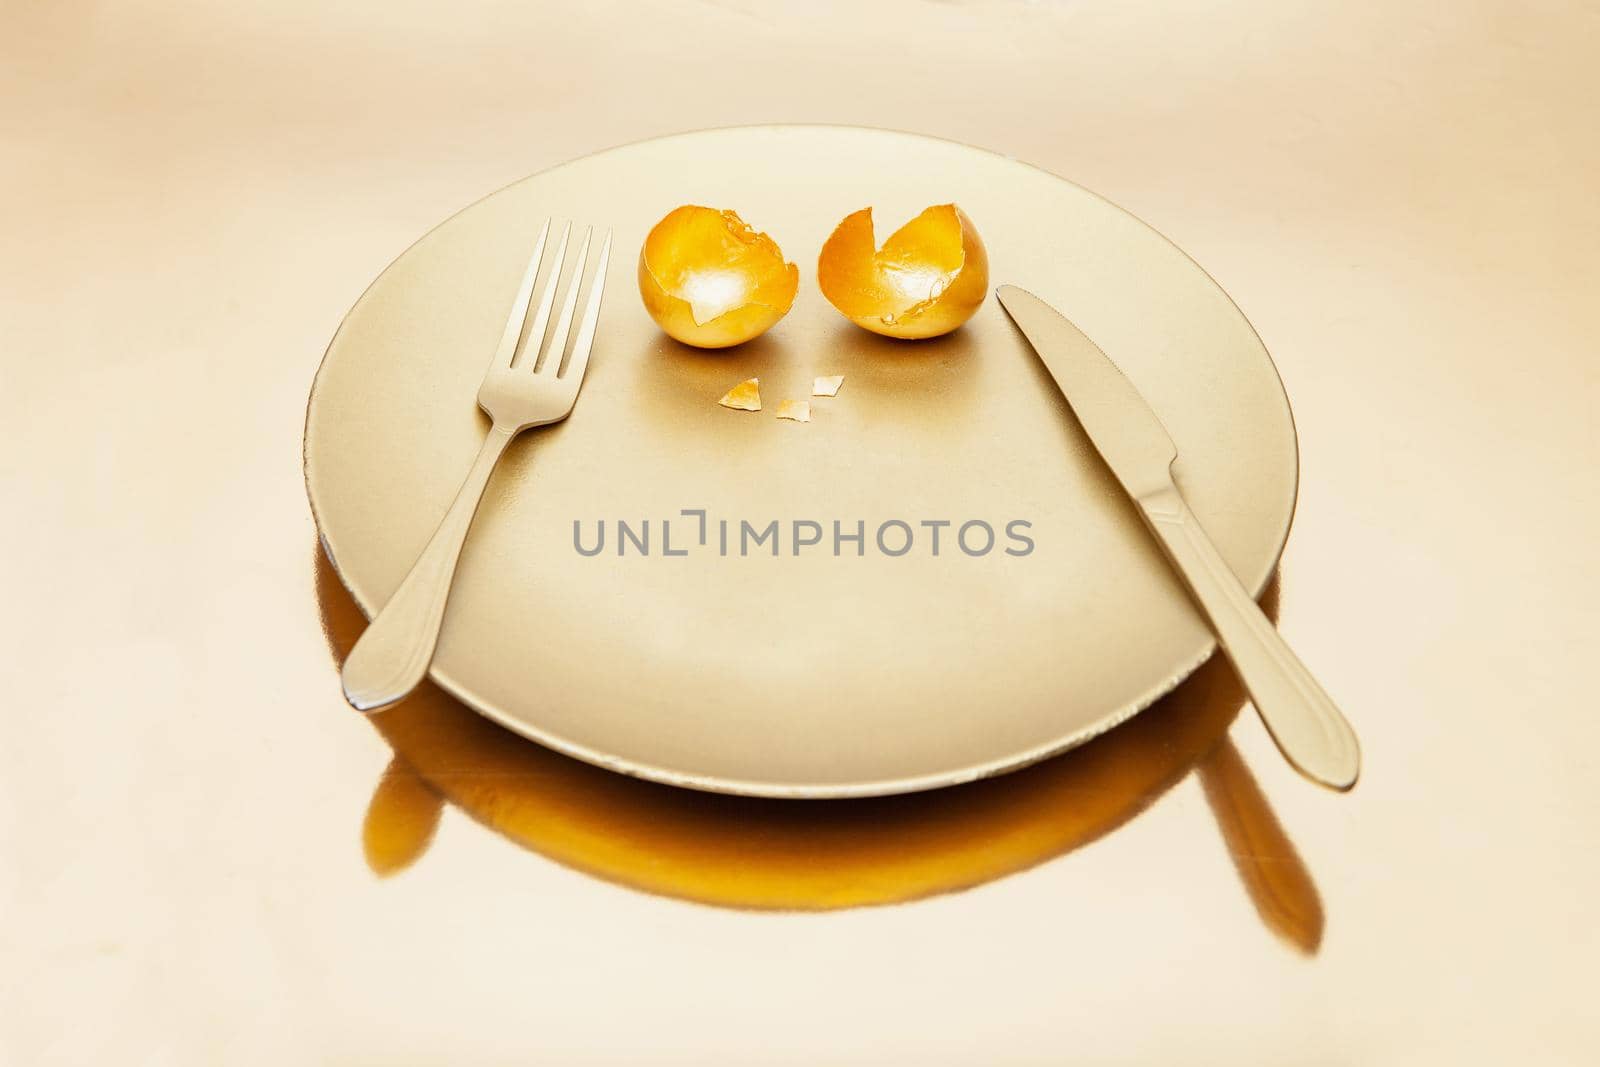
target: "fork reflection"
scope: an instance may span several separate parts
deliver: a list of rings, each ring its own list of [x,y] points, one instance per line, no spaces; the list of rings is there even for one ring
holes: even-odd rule
[[[806,802],[738,797],[685,790],[616,774],[547,750],[479,716],[430,682],[372,722],[396,753],[373,795],[362,834],[367,862],[380,876],[398,873],[425,853],[446,801],[509,840],[570,867],[640,890],[717,906],[747,909],[822,910],[902,902],[977,886],[1061,856],[1121,827],[1197,766],[1240,876],[1270,929],[1309,954],[1319,946],[1324,916],[1314,884],[1225,733],[1246,700],[1226,661],[1216,656],[1170,694],[1124,725],[1066,754],[998,778],[924,793],[867,799]],[[316,552],[316,583],[325,631],[336,660],[342,659],[365,623],[320,550]],[[1275,580],[1264,602],[1270,616],[1275,609]]]

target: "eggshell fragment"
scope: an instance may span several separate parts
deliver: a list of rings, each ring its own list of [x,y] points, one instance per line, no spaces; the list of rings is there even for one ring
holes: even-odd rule
[[[759,378],[751,378],[735,386],[726,393],[718,402],[722,406],[736,410],[751,411],[761,411],[761,402],[759,392]]]
[[[932,338],[949,332],[966,322],[982,303],[988,291],[988,262],[986,249],[971,219],[954,204],[931,206],[893,234],[877,249],[870,206],[842,219],[824,246],[818,260],[818,285],[831,304],[854,323],[882,335],[906,339]]]
[[[844,379],[843,375],[815,377],[813,387],[813,396],[824,397],[831,397],[836,396]]]
[[[735,211],[688,205],[673,210],[652,228],[641,249],[637,273],[641,297],[650,316],[665,332],[682,343],[704,348],[721,348],[748,341],[766,331],[790,310],[798,288],[798,267],[785,261],[777,242],[747,225]]]
[[[776,418],[802,422],[811,422],[809,401],[786,399],[781,402],[776,413]]]

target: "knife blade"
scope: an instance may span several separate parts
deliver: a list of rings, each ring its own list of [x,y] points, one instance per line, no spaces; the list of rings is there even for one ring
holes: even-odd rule
[[[1359,775],[1360,749],[1350,725],[1251,598],[1215,548],[1177,488],[1170,471],[1179,451],[1165,427],[1132,383],[1091,339],[1045,301],[1019,287],[1004,284],[997,291],[998,299],[1046,367],[1085,432],[1138,511],[1232,661],[1277,747],[1294,767],[1311,780],[1340,791],[1351,789]]]

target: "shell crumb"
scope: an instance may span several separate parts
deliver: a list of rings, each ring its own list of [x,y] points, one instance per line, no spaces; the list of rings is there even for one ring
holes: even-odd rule
[[[751,378],[733,387],[718,401],[720,405],[734,410],[753,411],[761,411],[761,403],[759,389],[759,378]]]

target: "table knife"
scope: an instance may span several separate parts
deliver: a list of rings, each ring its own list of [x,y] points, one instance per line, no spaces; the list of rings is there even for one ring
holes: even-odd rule
[[[997,298],[1040,357],[1086,434],[1129,497],[1206,619],[1237,671],[1263,723],[1287,761],[1312,781],[1340,791],[1351,789],[1359,775],[1360,749],[1352,728],[1255,603],[1217,551],[1176,486],[1171,469],[1178,450],[1160,420],[1133,385],[1096,344],[1050,305],[1023,289],[1006,284],[997,290]]]

